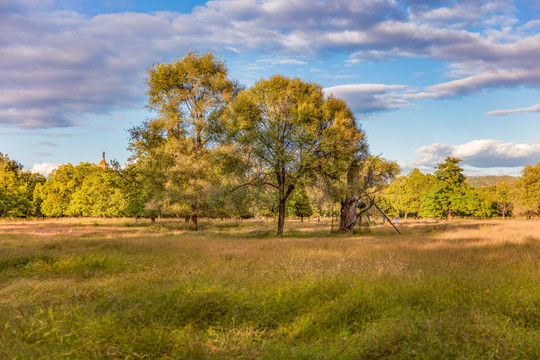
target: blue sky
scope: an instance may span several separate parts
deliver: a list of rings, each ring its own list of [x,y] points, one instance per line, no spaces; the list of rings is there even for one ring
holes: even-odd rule
[[[154,114],[145,111],[145,71],[156,62],[170,61],[182,56],[190,49],[202,52],[212,51],[226,61],[232,77],[248,86],[260,79],[279,73],[319,83],[330,93],[346,99],[367,134],[372,153],[399,162],[405,173],[415,166],[428,173],[447,156],[459,157],[467,175],[518,175],[524,165],[540,162],[540,5],[537,1],[499,0],[428,1],[424,0],[286,0],[142,1],[0,0],[0,151],[35,171],[46,172],[63,163],[98,162],[104,150],[107,158],[127,163],[128,129]]]

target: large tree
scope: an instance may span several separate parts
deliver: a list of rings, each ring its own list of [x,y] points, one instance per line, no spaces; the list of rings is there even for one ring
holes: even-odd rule
[[[186,56],[170,63],[157,64],[148,71],[147,81],[149,101],[147,107],[157,112],[158,117],[132,129],[130,147],[136,158],[144,163],[149,172],[159,172],[164,180],[161,186],[155,186],[155,190],[164,190],[168,195],[152,194],[162,199],[167,198],[169,202],[187,202],[191,210],[192,227],[196,230],[198,212],[208,193],[209,184],[212,180],[212,157],[207,154],[215,145],[219,115],[222,108],[234,97],[239,87],[236,82],[229,79],[227,69],[224,62],[217,58],[210,52],[202,54],[190,50]]]
[[[249,184],[266,185],[276,188],[278,195],[278,234],[283,234],[284,226],[286,201],[295,188],[306,179],[318,173],[326,173],[335,171],[340,157],[351,158],[362,139],[362,134],[358,129],[354,117],[344,101],[330,97],[326,97],[320,85],[280,75],[276,75],[267,80],[260,80],[249,89],[240,93],[232,104],[228,125],[232,141],[244,155],[243,159],[250,164],[247,174]]]

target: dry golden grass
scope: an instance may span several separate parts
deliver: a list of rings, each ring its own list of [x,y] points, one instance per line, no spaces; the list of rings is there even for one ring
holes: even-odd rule
[[[63,219],[24,221],[0,221],[0,330],[0,358],[270,358],[401,359],[408,358],[517,359],[540,358],[540,222],[512,220],[400,220],[401,237],[390,225],[376,224],[370,231],[349,235],[330,233],[330,222],[288,221],[284,237],[275,236],[276,224],[271,221],[201,221],[202,232],[191,232],[182,220],[135,221],[131,219],[101,219]]]

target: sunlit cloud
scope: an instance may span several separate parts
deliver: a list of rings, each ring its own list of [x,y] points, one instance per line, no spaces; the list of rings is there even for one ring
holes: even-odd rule
[[[358,113],[365,113],[389,110],[393,110],[406,107],[408,103],[402,99],[402,93],[407,87],[403,85],[368,84],[347,84],[330,87],[324,89],[325,93],[340,98],[345,99],[352,110]]]
[[[463,164],[479,168],[504,167],[519,167],[528,164],[534,164],[540,161],[540,143],[535,142],[526,144],[506,143],[500,140],[486,139],[479,139],[464,144],[456,145],[436,143],[418,148],[415,152],[417,157],[412,166],[417,167],[422,166],[427,168],[432,167],[441,162],[448,156],[456,157],[462,159]]]
[[[34,163],[31,169],[32,172],[41,174],[45,176],[47,176],[54,170],[56,169],[61,165],[59,164],[45,162],[41,163]]]
[[[505,116],[518,114],[523,113],[536,112],[540,112],[540,104],[537,104],[530,107],[505,110],[498,110],[487,112],[487,115],[498,116]]]

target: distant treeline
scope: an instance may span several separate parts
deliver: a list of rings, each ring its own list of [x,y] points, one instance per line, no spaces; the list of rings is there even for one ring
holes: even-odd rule
[[[450,218],[454,216],[469,217],[492,217],[523,216],[527,218],[540,216],[540,164],[525,166],[521,177],[503,176],[489,176],[466,178],[462,173],[463,169],[458,166],[460,159],[452,158],[447,158],[446,162],[437,166],[434,175],[421,173],[418,169],[413,169],[408,175],[398,177],[380,194],[379,199],[388,213],[406,218],[410,216],[417,217],[427,217]]]
[[[500,175],[496,176],[492,175],[493,176],[472,176],[466,178],[466,182],[470,185],[474,187],[482,187],[486,186],[495,185],[503,181],[507,183],[512,183],[517,180],[517,177],[512,176],[508,175]]]
[[[145,185],[148,176],[136,162],[122,169],[118,165],[105,169],[91,163],[69,164],[61,165],[47,177],[24,170],[21,164],[0,153],[0,217],[8,218],[55,217],[73,216],[90,217],[184,217],[188,220],[191,215],[189,204],[163,199],[160,204]],[[487,179],[494,184],[485,186],[473,187],[457,165],[460,159],[448,158],[446,162],[439,164],[434,174],[424,174],[415,168],[408,175],[398,177],[378,190],[374,199],[388,216],[441,218],[464,217],[498,217],[521,216],[529,218],[540,216],[540,164],[525,166],[521,177],[492,176],[480,178],[482,184]],[[237,191],[216,190],[200,210],[200,216],[212,218],[232,218],[276,217],[278,213],[278,197],[275,191],[262,188],[252,189],[242,188]],[[340,215],[340,203],[332,200],[312,183],[293,192],[286,204],[286,217],[325,217]],[[364,211],[373,216],[381,216],[373,207]],[[364,213],[360,208],[356,214]]]

